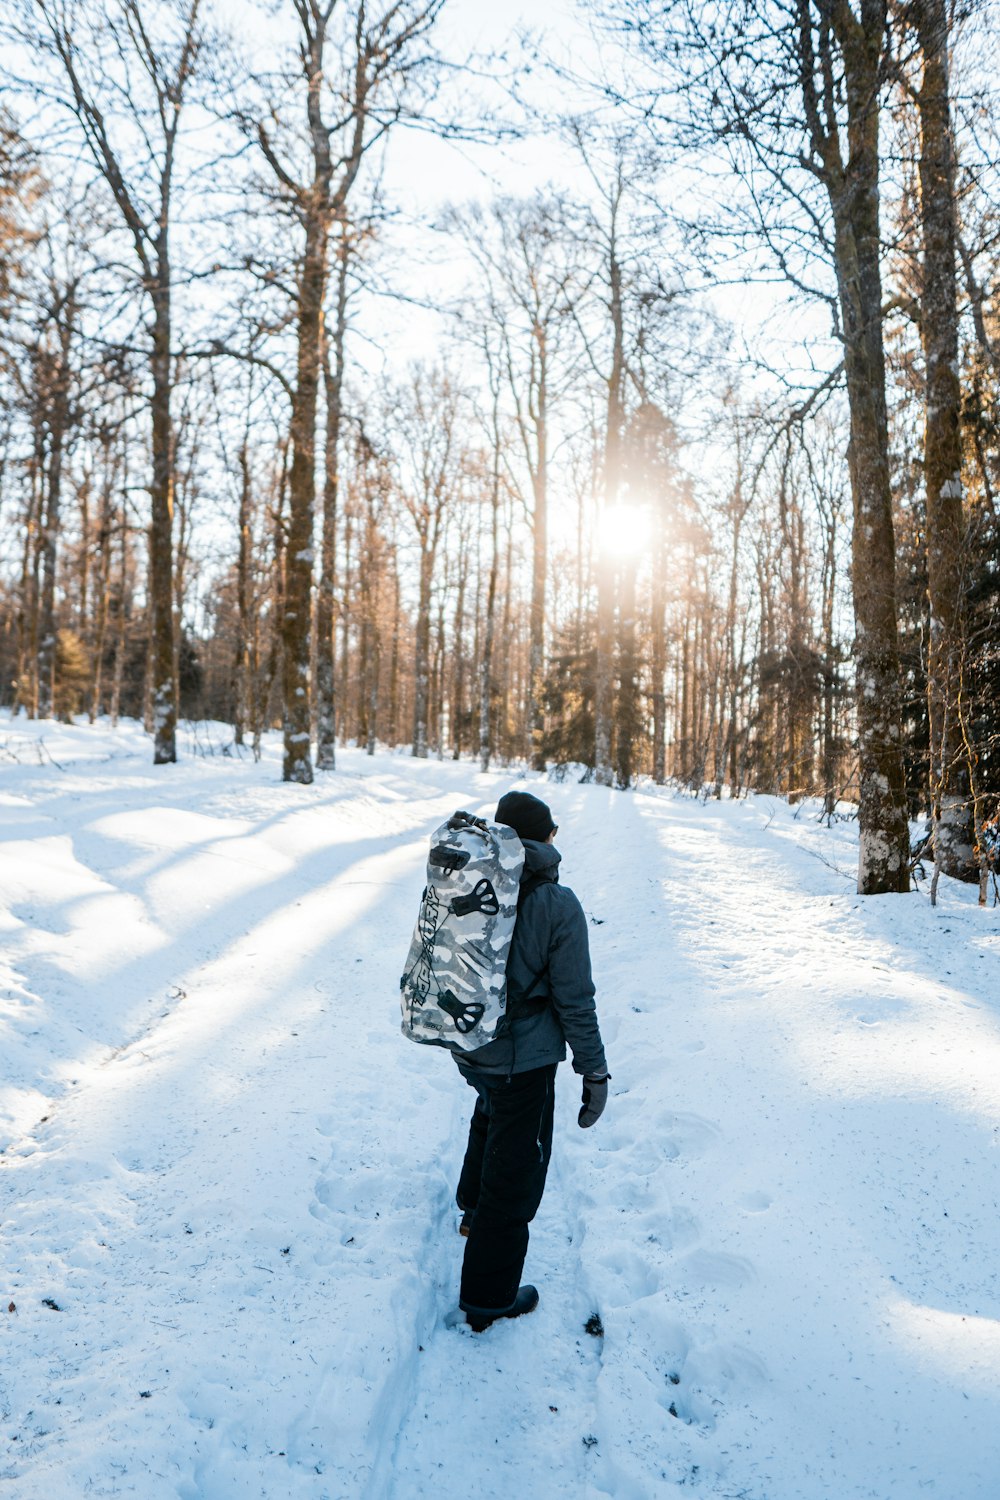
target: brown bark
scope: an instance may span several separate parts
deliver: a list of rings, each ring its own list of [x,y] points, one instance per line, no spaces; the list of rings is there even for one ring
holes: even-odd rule
[[[807,0],[799,0],[801,83],[814,158],[830,202],[833,221],[833,247],[850,417],[849,467],[853,500],[852,571],[856,625],[857,716],[860,786],[858,891],[865,895],[909,890],[909,841],[901,751],[901,701],[895,591],[895,551],[888,452],[879,232],[880,172],[879,143],[880,99],[886,32],[885,0],[861,0],[858,16],[844,0],[831,7],[828,23],[815,29]],[[827,81],[836,71],[836,51],[843,65],[847,127],[846,159]]]
[[[491,722],[493,690],[493,662],[499,563],[499,531],[501,440],[499,420],[499,387],[490,371],[493,382],[492,425],[492,458],[490,476],[490,558],[480,663],[479,698],[479,762],[482,773],[488,772],[493,749],[492,726]]]
[[[53,309],[54,345],[37,350],[36,362],[42,387],[40,416],[47,436],[46,460],[43,467],[45,492],[41,544],[41,574],[39,607],[37,679],[39,715],[50,716],[55,712],[57,627],[55,602],[58,548],[62,521],[61,512],[64,457],[71,424],[71,350],[76,324],[76,291],[72,286],[56,297]]]
[[[545,326],[537,325],[534,332],[538,347],[538,382],[534,415],[536,447],[532,487],[534,504],[532,518],[532,581],[529,622],[528,711],[531,762],[535,770],[545,770],[544,737],[544,696],[546,605],[548,561],[548,338]]]
[[[103,675],[110,614],[114,527],[113,493],[119,470],[119,457],[116,450],[113,454],[110,436],[105,434],[101,439],[102,477],[97,535],[98,562],[95,589],[95,619],[92,661],[92,677],[89,716],[91,723],[100,714],[103,700]]]
[[[915,25],[924,71],[917,99],[920,123],[920,202],[923,248],[923,281],[920,306],[920,326],[926,377],[924,459],[930,636],[928,652],[928,701],[930,744],[930,785],[935,863],[948,874],[978,880],[973,844],[969,769],[959,725],[959,699],[963,646],[962,571],[964,533],[961,464],[961,393],[959,375],[954,145],[950,110],[948,9],[944,0],[918,0],[909,13]]]
[[[457,581],[452,638],[452,670],[450,720],[452,759],[459,760],[464,743],[466,655],[465,628],[466,594],[468,583],[468,563],[469,551],[466,538],[461,538],[457,567]]]
[[[170,269],[165,224],[159,241],[156,285],[151,294],[154,308],[152,367],[153,387],[151,406],[152,432],[152,459],[150,543],[151,610],[152,614],[151,656],[154,765],[176,762],[176,698],[172,536],[174,488],[171,394],[172,390]]]
[[[395,747],[400,735],[399,683],[402,621],[402,606],[398,558],[394,556],[392,560],[393,602],[391,646],[389,676],[389,742],[391,747]]]
[[[37,703],[38,617],[40,551],[39,535],[41,526],[43,495],[41,479],[41,424],[35,424],[35,451],[30,465],[27,509],[23,525],[23,539],[16,625],[17,641],[17,679],[13,706],[15,711],[23,707],[30,718],[35,716]]]
[[[429,741],[428,724],[430,709],[431,671],[430,648],[431,622],[431,583],[437,543],[428,532],[421,540],[418,605],[415,630],[414,673],[414,696],[412,742],[412,755],[421,758],[427,758]]]
[[[292,455],[289,476],[289,514],[285,566],[285,586],[281,624],[283,652],[282,694],[283,704],[283,780],[306,785],[313,781],[311,750],[310,640],[315,492],[315,435],[326,262],[326,228],[321,216],[307,223],[305,249],[298,286],[298,322],[297,377],[292,403],[290,433]]]
[[[398,87],[411,65],[412,47],[435,20],[442,0],[430,0],[422,7],[396,3],[371,19],[363,2],[356,7],[344,86],[333,90],[333,120],[324,117],[324,96],[334,64],[334,47],[329,28],[338,0],[293,0],[300,27],[300,60],[305,88],[307,128],[312,175],[308,183],[299,183],[282,159],[265,124],[257,123],[257,142],[306,233],[296,286],[297,359],[290,425],[292,459],[289,477],[289,520],[284,609],[282,620],[283,670],[284,780],[306,784],[312,781],[311,732],[311,632],[317,407],[330,228],[336,221],[345,222],[347,206],[372,135],[389,127],[372,119],[375,100],[384,87]],[[321,726],[326,760],[332,755],[332,624],[330,653],[322,649],[324,710]],[[327,634],[329,598],[322,602],[321,629]],[[335,134],[342,144],[335,161],[333,145]],[[339,407],[334,413],[335,429],[339,426]],[[331,524],[336,517],[331,500]]]
[[[339,454],[342,412],[349,248],[346,225],[342,223],[338,249],[335,305],[330,349],[324,350],[324,382],[326,401],[326,417],[321,555],[317,590],[316,697],[317,745],[317,769],[335,769],[336,718],[335,605],[336,573],[336,536],[339,489]]]
[[[638,736],[638,667],[636,633],[636,565],[633,559],[625,559],[622,565],[619,577],[618,644],[619,669],[618,674],[619,690],[616,716],[617,724],[615,755],[617,785],[623,789],[630,787],[635,771],[635,749]]]
[[[651,691],[650,696],[652,711],[652,775],[656,784],[664,784],[666,777],[666,679],[667,656],[666,627],[666,573],[668,550],[664,497],[660,495],[656,506],[653,554],[653,575],[651,593]]]
[[[245,431],[238,455],[240,482],[238,517],[238,543],[236,588],[237,600],[237,641],[234,677],[234,741],[237,746],[243,746],[250,711],[253,671],[253,624],[251,613],[252,519],[252,482],[249,452],[249,432]]]
[[[715,757],[715,797],[720,800],[728,761],[731,781],[735,780],[733,754],[736,740],[739,667],[737,660],[736,637],[740,543],[742,528],[751,500],[744,495],[743,450],[742,435],[738,429],[734,434],[736,471],[734,488],[729,507],[731,553],[727,594],[717,739]]]
[[[622,443],[624,420],[624,315],[622,295],[622,276],[617,247],[617,216],[624,187],[619,173],[615,191],[611,194],[607,250],[608,304],[612,337],[611,365],[607,378],[603,505],[609,510],[619,502],[622,479]],[[614,575],[611,563],[605,551],[598,550],[598,605],[595,680],[595,782],[609,787],[613,780],[613,738],[615,695],[614,632]]]

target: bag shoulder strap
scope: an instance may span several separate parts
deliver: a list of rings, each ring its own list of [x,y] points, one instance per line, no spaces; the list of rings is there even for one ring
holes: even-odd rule
[[[550,883],[546,871],[534,873],[520,883],[517,902],[517,910],[519,915],[528,895],[545,883]]]
[[[545,872],[537,872],[521,882],[518,896],[517,909],[519,917],[528,896],[542,885],[550,882]],[[547,956],[544,965],[536,972],[531,977],[523,992],[524,996],[528,996],[541,979],[547,974],[549,967],[549,961]],[[527,1004],[538,1005],[548,1004],[547,997],[538,997],[530,1002],[525,999],[519,999],[514,1006]]]

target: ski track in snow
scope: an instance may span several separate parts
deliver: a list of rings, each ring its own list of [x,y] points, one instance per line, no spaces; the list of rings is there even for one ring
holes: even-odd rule
[[[307,789],[280,785],[276,743],[261,767],[209,758],[154,772],[141,734],[5,723],[23,763],[0,770],[0,1147],[5,1248],[0,1325],[0,1492],[28,1500],[120,1495],[150,1500],[416,1500],[420,1497],[769,1500],[998,1500],[1000,1299],[994,1236],[1000,1187],[1000,943],[996,918],[949,885],[936,912],[921,897],[862,901],[853,891],[854,825],[827,828],[768,799],[706,805],[653,790],[634,794],[523,779],[555,806],[566,879],[588,910],[600,1013],[614,1080],[607,1112],[593,1131],[578,1130],[579,1079],[559,1069],[554,1157],[524,1272],[543,1296],[536,1314],[477,1335],[453,1322],[462,1248],[453,1196],[473,1096],[444,1054],[427,1055],[398,1036],[397,975],[416,911],[429,830],[458,804],[489,811],[513,777],[467,765],[344,752],[338,772]],[[26,763],[42,733],[58,765]]]

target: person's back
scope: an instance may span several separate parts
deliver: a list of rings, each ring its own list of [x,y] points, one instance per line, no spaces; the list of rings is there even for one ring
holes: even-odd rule
[[[493,1042],[456,1058],[461,1073],[478,1094],[456,1198],[468,1238],[463,1266],[460,1305],[473,1328],[483,1329],[498,1317],[516,1316],[538,1305],[536,1289],[519,1285],[528,1242],[528,1228],[541,1200],[551,1151],[555,1071],[569,1044],[575,1071],[584,1077],[580,1125],[593,1125],[605,1105],[609,1077],[596,1014],[586,919],[576,894],[558,883],[559,854],[552,842],[557,831],[546,803],[526,792],[509,792],[500,800],[495,820],[514,828],[526,849],[517,916],[508,962],[506,1011]]]

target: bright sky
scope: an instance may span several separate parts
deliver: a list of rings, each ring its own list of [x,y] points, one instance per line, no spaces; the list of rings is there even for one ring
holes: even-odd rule
[[[446,301],[458,293],[473,269],[461,247],[426,228],[439,207],[472,199],[487,200],[498,193],[522,196],[551,183],[587,195],[593,186],[573,153],[553,137],[535,133],[522,141],[477,144],[449,141],[421,131],[396,130],[389,149],[385,180],[388,200],[402,209],[413,230],[405,247],[403,267],[393,267],[393,283],[399,286],[401,273],[413,292]],[[446,0],[436,34],[441,53],[459,65],[477,59],[514,61],[519,55],[517,34],[528,30],[544,51],[585,79],[620,78],[624,54],[613,41],[601,36],[582,0]],[[824,344],[830,327],[823,308],[797,309],[794,319],[786,317],[787,287],[753,284],[719,288],[711,297],[722,316],[754,341],[764,339],[794,367],[801,364],[803,333]],[[396,304],[374,312],[381,331],[375,336],[394,367],[417,358],[433,359],[441,321],[413,307]],[[539,66],[527,72],[518,73],[518,88],[528,95],[537,78],[537,98],[542,109],[571,111],[574,105],[570,88]],[[488,91],[473,81],[469,87],[472,107],[480,106]],[[377,366],[383,356],[372,346],[356,355]],[[669,191],[675,202],[686,190],[675,171]],[[596,95],[581,90],[580,109],[593,109]],[[510,119],[517,116],[516,108],[497,94]],[[744,355],[740,336],[733,347],[737,361]],[[623,64],[630,73],[635,63]]]
[[[537,135],[501,143],[447,140],[426,131],[397,129],[390,140],[384,181],[387,200],[401,211],[415,231],[405,247],[405,266],[393,268],[393,281],[398,286],[401,273],[414,293],[445,301],[455,296],[473,269],[463,247],[426,227],[440,208],[476,199],[487,201],[497,194],[525,195],[552,182],[571,187],[575,178],[584,191],[583,171],[558,142]],[[544,42],[546,51],[557,55],[571,51],[576,65],[598,76],[600,59],[577,4],[568,0],[447,0],[435,36],[441,53],[460,67],[469,63],[475,71],[503,67],[504,60],[518,57],[518,33],[529,31]],[[399,305],[383,311],[382,319],[392,364],[433,356],[432,342],[440,332],[440,319]],[[467,98],[470,116],[493,97],[508,119],[520,119],[519,111],[501,89],[470,78],[456,80],[446,99],[452,106],[462,92]],[[553,107],[552,80],[536,68],[541,104]],[[531,88],[527,73],[518,71],[518,88]]]

